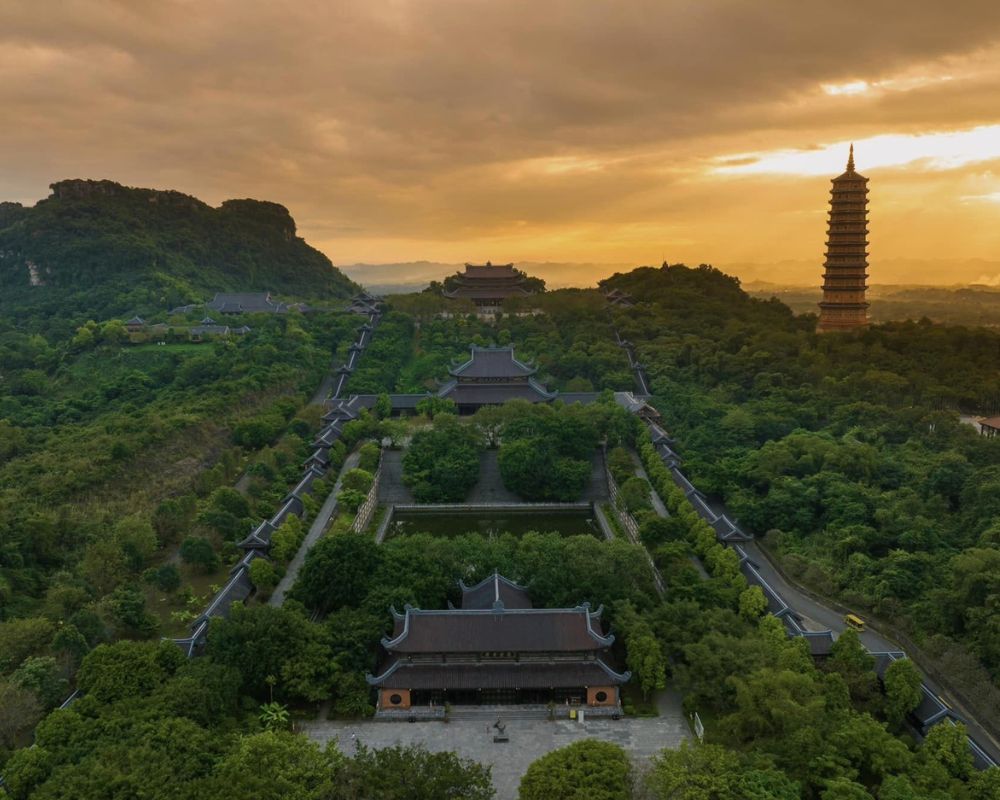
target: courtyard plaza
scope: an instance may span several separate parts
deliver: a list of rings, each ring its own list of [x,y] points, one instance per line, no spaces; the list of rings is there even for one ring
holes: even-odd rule
[[[461,757],[491,766],[497,800],[516,800],[520,781],[530,764],[547,753],[585,739],[597,739],[621,746],[641,769],[653,755],[664,749],[675,749],[692,735],[682,709],[679,695],[668,691],[656,694],[658,717],[625,717],[617,720],[606,717],[589,717],[584,706],[584,722],[564,718],[549,720],[545,706],[455,706],[448,721],[425,721],[419,722],[363,720],[317,720],[298,723],[301,732],[321,745],[333,742],[344,754],[353,755],[359,743],[371,748],[383,748],[398,745],[421,745],[434,752],[453,751]],[[495,742],[497,718],[503,721],[508,742]]]

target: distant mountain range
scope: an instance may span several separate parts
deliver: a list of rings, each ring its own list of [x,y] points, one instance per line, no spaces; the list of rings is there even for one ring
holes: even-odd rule
[[[29,208],[16,203],[0,203],[0,312],[36,315],[104,316],[151,311],[204,299],[219,291],[273,291],[276,295],[307,299],[348,297],[357,287],[322,254],[297,235],[295,222],[283,205],[248,199],[226,201],[216,208],[180,192],[126,187],[112,181],[66,180],[52,184],[50,196]]]
[[[870,270],[873,283],[883,285],[908,286],[959,286],[976,285],[1000,287],[1000,261],[973,259],[955,261],[890,259],[874,263]],[[359,263],[340,267],[349,277],[374,291],[384,293],[401,293],[421,290],[433,280],[440,280],[464,267],[459,263],[416,261],[412,262],[373,264]],[[745,287],[760,290],[770,287],[818,288],[821,282],[821,268],[817,261],[789,260],[770,263],[755,263],[747,262],[714,264],[722,271],[739,277]],[[598,280],[618,272],[626,272],[640,265],[625,263],[515,262],[519,269],[545,280],[549,289],[571,286],[595,286]]]

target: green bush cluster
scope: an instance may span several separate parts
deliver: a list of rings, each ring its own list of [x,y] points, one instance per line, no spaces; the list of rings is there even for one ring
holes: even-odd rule
[[[460,421],[453,415],[446,414],[435,417],[432,426],[416,431],[403,458],[403,481],[410,489],[417,501],[423,503],[451,503],[463,501],[478,480],[479,474],[481,443],[475,428]]]

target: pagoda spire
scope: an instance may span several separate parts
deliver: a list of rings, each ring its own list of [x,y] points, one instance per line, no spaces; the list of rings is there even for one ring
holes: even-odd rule
[[[856,172],[852,143],[845,173],[832,180],[823,290],[817,332],[847,331],[865,327],[868,323],[866,294],[868,273],[867,233],[868,179]]]

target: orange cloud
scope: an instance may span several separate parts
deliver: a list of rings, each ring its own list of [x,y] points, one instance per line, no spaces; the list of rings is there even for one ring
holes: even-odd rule
[[[43,4],[5,4],[0,10],[0,100],[6,115],[0,134],[1,199],[34,201],[51,181],[66,177],[106,177],[137,185],[177,188],[211,201],[250,195],[287,204],[304,234],[339,263],[427,259],[454,262],[487,252],[496,260],[658,263],[662,259],[732,263],[803,262],[796,274],[809,283],[822,256],[828,178],[842,169],[847,141],[858,141],[858,168],[871,177],[873,275],[879,258],[995,258],[1000,249],[995,202],[983,200],[1000,191],[996,162],[1000,137],[1000,3],[967,0],[961,12],[933,1],[822,4],[663,0],[552,0],[349,0],[338,2],[64,0],[57,15]]]

